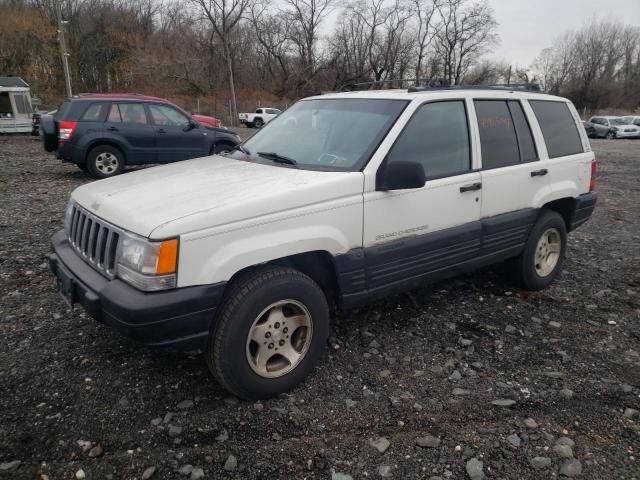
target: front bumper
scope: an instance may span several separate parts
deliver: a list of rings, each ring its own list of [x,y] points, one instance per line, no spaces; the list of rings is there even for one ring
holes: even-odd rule
[[[615,132],[617,138],[640,138],[640,132],[636,131],[632,132],[616,131],[618,132]]]
[[[79,303],[94,319],[111,327],[120,333],[142,344],[153,346],[169,346],[187,349],[206,348],[210,326],[223,294],[225,283],[181,288],[160,292],[146,293],[136,289],[119,279],[110,280],[99,273],[84,261],[70,246],[63,231],[59,231],[52,239],[53,253],[49,258],[50,267],[58,282],[67,291],[65,296],[73,303]]]

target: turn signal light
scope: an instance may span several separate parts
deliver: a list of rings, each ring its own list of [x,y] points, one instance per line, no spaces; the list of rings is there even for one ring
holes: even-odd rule
[[[178,239],[172,239],[161,242],[158,255],[156,271],[156,275],[162,275],[174,273],[176,272],[178,249]]]

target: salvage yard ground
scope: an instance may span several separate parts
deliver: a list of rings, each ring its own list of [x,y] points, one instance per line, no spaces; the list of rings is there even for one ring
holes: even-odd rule
[[[79,307],[71,311],[56,293],[47,263],[50,236],[60,228],[69,194],[75,187],[92,181],[87,174],[44,153],[36,138],[0,135],[0,479],[73,479],[81,469],[87,479],[142,479],[144,471],[154,479],[328,479],[332,478],[463,479],[483,472],[488,479],[546,479],[579,473],[586,479],[640,480],[640,147],[640,141],[592,141],[599,163],[599,204],[591,221],[569,237],[569,258],[560,281],[540,293],[515,289],[496,268],[400,295],[337,318],[322,365],[307,381],[288,395],[258,403],[237,401],[214,382],[199,355],[150,350],[136,345],[90,319]]]

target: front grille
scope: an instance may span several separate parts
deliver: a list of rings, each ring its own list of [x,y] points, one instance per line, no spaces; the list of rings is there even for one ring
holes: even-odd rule
[[[68,240],[75,251],[90,265],[101,273],[110,278],[115,278],[115,266],[117,252],[122,232],[123,231],[90,213],[75,203],[72,209],[68,232]]]

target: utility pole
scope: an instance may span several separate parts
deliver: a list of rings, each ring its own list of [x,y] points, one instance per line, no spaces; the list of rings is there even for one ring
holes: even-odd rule
[[[67,53],[64,29],[68,22],[62,20],[62,16],[60,4],[60,0],[54,0],[54,5],[58,26],[58,37],[62,60],[65,79],[66,90],[68,98],[72,97],[71,81],[70,77],[69,60],[68,62],[69,53]]]

